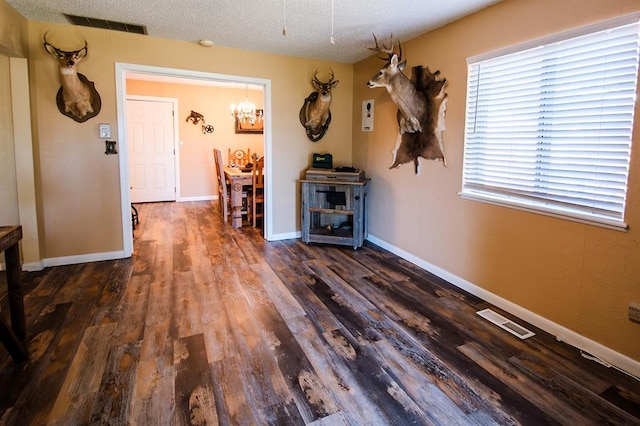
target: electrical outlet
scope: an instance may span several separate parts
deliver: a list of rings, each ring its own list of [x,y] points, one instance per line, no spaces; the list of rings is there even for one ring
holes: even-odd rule
[[[629,312],[628,314],[629,320],[639,323],[640,323],[640,303],[631,302],[629,306]]]

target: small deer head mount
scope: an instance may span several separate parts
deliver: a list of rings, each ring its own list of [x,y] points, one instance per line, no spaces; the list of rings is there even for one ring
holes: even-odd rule
[[[339,80],[334,80],[334,73],[331,71],[329,80],[325,82],[320,81],[317,77],[319,71],[316,70],[311,81],[316,90],[309,95],[305,100],[299,114],[299,118],[302,125],[306,130],[307,137],[313,142],[316,142],[322,138],[328,129],[331,119],[330,107],[332,100],[332,89],[338,85]]]
[[[58,61],[58,74],[61,84],[61,86],[57,94],[56,102],[60,112],[78,122],[83,122],[97,115],[101,108],[101,100],[99,95],[95,88],[94,83],[90,81],[83,75],[77,72],[76,65],[88,55],[88,47],[86,39],[82,48],[74,51],[64,51],[54,46],[47,41],[47,36],[45,32],[44,39],[44,49]]]
[[[447,94],[443,91],[448,81],[439,78],[440,71],[432,73],[429,69],[422,66],[413,66],[410,80],[402,73],[407,61],[402,61],[402,48],[398,41],[398,53],[395,52],[393,38],[391,34],[388,46],[378,42],[377,38],[373,35],[375,46],[366,48],[387,55],[382,58],[386,63],[367,83],[368,88],[385,87],[391,98],[398,108],[397,116],[399,128],[399,132],[393,152],[393,161],[390,168],[396,168],[403,164],[413,161],[416,175],[419,171],[419,157],[435,160],[440,160],[446,166],[442,136],[442,132],[445,128],[444,121],[447,99]]]

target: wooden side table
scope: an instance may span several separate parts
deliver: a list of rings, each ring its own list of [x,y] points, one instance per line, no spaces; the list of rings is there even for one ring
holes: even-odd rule
[[[366,211],[366,201],[369,179],[357,182],[353,182],[334,180],[301,180],[302,188],[302,241],[318,243],[349,245],[356,249],[362,246],[367,234]]]
[[[6,322],[4,317],[0,316],[0,340],[7,349],[15,361],[23,361],[28,359],[28,354],[26,342],[26,330],[23,298],[23,294],[20,282],[21,266],[20,268],[19,249],[18,243],[22,238],[22,228],[19,224],[18,226],[0,226],[0,251],[4,251],[5,255],[6,271],[11,323],[11,328]]]

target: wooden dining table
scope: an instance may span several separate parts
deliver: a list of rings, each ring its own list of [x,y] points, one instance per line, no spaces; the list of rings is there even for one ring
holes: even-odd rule
[[[242,227],[242,217],[243,187],[252,186],[253,182],[252,170],[244,171],[237,167],[224,166],[224,172],[228,182],[230,182],[231,196],[231,207],[232,225],[234,228],[238,228]]]

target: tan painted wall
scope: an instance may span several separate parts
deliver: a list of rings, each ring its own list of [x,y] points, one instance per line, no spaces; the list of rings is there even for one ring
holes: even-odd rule
[[[31,133],[31,117],[29,113],[29,94],[27,65],[28,47],[28,21],[4,2],[0,0],[0,158],[0,224],[21,224],[23,228],[23,239],[21,243],[23,264],[28,269],[40,269],[40,247],[34,178],[33,155]]]
[[[314,151],[332,152],[339,161],[351,163],[352,65],[289,57],[216,47],[205,49],[196,44],[103,30],[29,21],[30,65],[33,111],[40,179],[39,188],[45,258],[51,258],[122,250],[121,236],[118,156],[104,156],[104,144],[98,137],[98,122],[112,123],[114,130],[117,126],[115,98],[115,62],[131,63],[268,79],[272,80],[273,200],[274,211],[273,234],[289,234],[299,229],[299,185],[297,181],[308,166]],[[89,42],[89,56],[78,67],[95,85],[102,98],[102,110],[97,117],[81,124],[62,115],[55,106],[55,94],[59,87],[55,61],[41,48],[42,37],[47,30],[50,42],[63,50],[72,50],[82,46],[83,38]],[[333,70],[342,83],[335,91],[332,109],[334,116],[329,133],[316,145],[308,141],[298,119],[298,113],[304,99],[312,89],[310,80],[316,68]]]
[[[15,156],[12,117],[10,56],[26,56],[27,48],[26,40],[27,28],[27,21],[11,7],[0,0],[0,225],[14,224],[18,223],[18,205],[15,168]]]
[[[136,80],[127,80],[127,94],[174,98],[178,99],[178,131],[181,144],[179,155],[180,165],[180,194],[181,198],[198,197],[212,197],[217,194],[217,180],[214,165],[213,148],[221,149],[226,163],[229,149],[233,152],[237,149],[245,151],[250,150],[251,154],[264,155],[264,138],[262,134],[236,134],[234,122],[230,114],[230,105],[240,103],[246,96],[259,108],[263,108],[263,91],[235,89],[195,85],[164,83]],[[200,125],[195,125],[185,120],[193,110],[204,115],[207,124],[214,125],[214,133],[204,134]]]
[[[0,54],[11,56],[27,57],[28,53],[27,30],[28,24],[27,20],[3,0],[0,0]]]
[[[626,220],[630,227],[629,232],[620,232],[460,199],[457,193],[461,190],[466,90],[466,58],[475,55],[640,10],[638,0],[507,0],[502,3],[403,44],[404,58],[408,59],[407,72],[415,65],[427,65],[433,70],[439,69],[449,82],[447,92],[449,96],[444,137],[448,168],[437,162],[423,162],[421,174],[416,177],[410,164],[389,171],[397,130],[395,118],[396,109],[385,89],[367,89],[364,84],[380,68],[380,60],[372,58],[356,64],[354,70],[354,162],[372,177],[369,217],[369,233],[384,241],[565,327],[640,361],[640,326],[627,320],[627,309],[630,301],[640,302],[640,148],[640,103],[636,105],[633,150],[631,164]],[[360,132],[360,111],[362,100],[375,99],[375,132]]]
[[[13,225],[19,223],[17,187],[15,164],[15,156],[12,117],[9,56],[0,55],[0,225]],[[0,260],[2,260],[2,254],[0,254]]]

